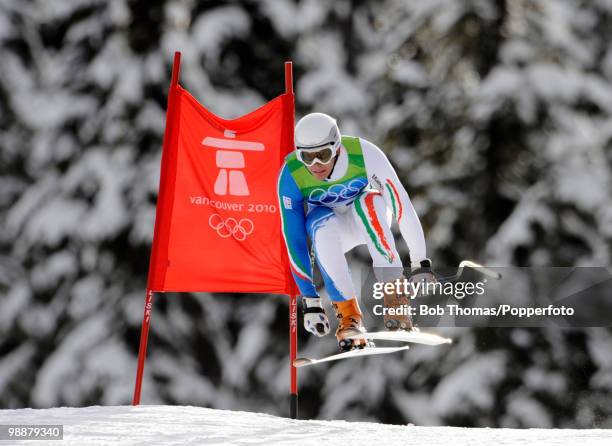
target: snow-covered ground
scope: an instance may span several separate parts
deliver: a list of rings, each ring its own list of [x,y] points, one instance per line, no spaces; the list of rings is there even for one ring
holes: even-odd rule
[[[387,444],[475,446],[482,445],[571,445],[576,444],[609,446],[612,442],[612,430],[508,429],[485,429],[446,427],[422,427],[336,421],[318,421],[292,420],[264,414],[211,409],[186,406],[119,406],[103,407],[96,406],[84,408],[67,408],[0,410],[0,424],[64,424],[64,441],[19,441],[14,444],[89,445],[151,445],[155,444],[176,445],[284,444],[288,445],[305,444],[319,445],[332,444],[355,445]],[[10,444],[7,440],[0,444]]]

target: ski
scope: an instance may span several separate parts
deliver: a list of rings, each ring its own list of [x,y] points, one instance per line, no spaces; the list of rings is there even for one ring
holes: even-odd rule
[[[436,334],[428,333],[417,331],[383,331],[381,332],[369,332],[361,333],[349,336],[348,337],[352,339],[365,338],[365,339],[397,341],[422,344],[432,346],[452,343],[452,339],[443,337]]]
[[[295,359],[293,362],[294,367],[303,367],[321,363],[356,357],[376,355],[387,354],[409,349],[409,346],[405,345],[400,347],[368,347],[361,349],[356,349],[341,353],[317,359],[303,357]]]

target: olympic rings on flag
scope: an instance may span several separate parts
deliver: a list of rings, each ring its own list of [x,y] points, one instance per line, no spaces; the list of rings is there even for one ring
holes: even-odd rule
[[[354,200],[364,188],[367,184],[367,180],[358,178],[346,184],[335,184],[331,186],[326,190],[322,188],[316,188],[311,191],[308,198],[309,203],[317,205],[327,205],[342,204],[345,202]]]
[[[217,231],[218,235],[223,238],[227,238],[232,236],[239,241],[244,241],[248,235],[254,232],[254,225],[253,221],[247,218],[243,218],[238,221],[235,218],[231,217],[224,220],[220,215],[215,213],[210,216],[208,221],[211,228]]]

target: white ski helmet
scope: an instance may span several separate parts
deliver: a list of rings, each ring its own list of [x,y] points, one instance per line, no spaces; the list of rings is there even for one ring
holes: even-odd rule
[[[299,120],[295,128],[295,132],[294,136],[296,149],[321,149],[329,147],[334,151],[340,146],[340,132],[335,119],[328,115],[323,113],[310,113]]]

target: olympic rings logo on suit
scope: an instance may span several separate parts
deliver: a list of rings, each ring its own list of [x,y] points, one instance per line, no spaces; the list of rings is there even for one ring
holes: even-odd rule
[[[254,230],[254,224],[252,220],[245,218],[240,219],[239,221],[232,217],[228,218],[224,220],[220,215],[215,213],[210,216],[208,221],[211,228],[216,231],[220,237],[225,238],[232,236],[239,241],[244,241]]]
[[[316,188],[311,191],[307,201],[313,204],[326,205],[340,204],[346,201],[354,199],[364,188],[367,184],[367,180],[357,178],[352,180],[347,184],[334,184],[326,190],[322,188]]]

